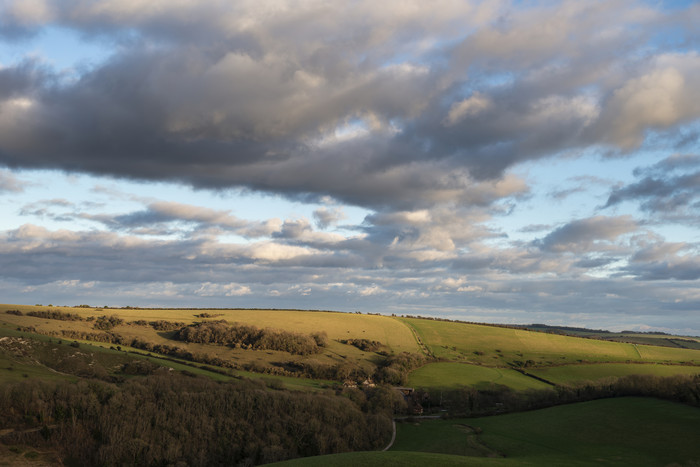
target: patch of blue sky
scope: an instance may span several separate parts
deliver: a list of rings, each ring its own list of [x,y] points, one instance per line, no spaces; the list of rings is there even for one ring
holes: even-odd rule
[[[42,29],[35,35],[23,40],[5,41],[0,41],[0,65],[5,66],[11,66],[29,58],[38,59],[48,66],[70,78],[75,78],[84,70],[92,67],[106,60],[113,52],[113,45],[102,40],[89,40],[77,32],[67,28],[50,26]]]
[[[6,193],[0,197],[3,214],[0,218],[0,230],[10,230],[28,222],[52,230],[64,228],[79,229],[91,229],[102,228],[100,223],[77,216],[83,209],[91,214],[122,215],[144,210],[149,203],[163,201],[185,204],[213,210],[226,211],[242,220],[261,221],[277,218],[283,221],[305,218],[313,223],[315,210],[323,207],[341,208],[345,218],[339,222],[337,227],[329,226],[328,230],[340,229],[360,225],[369,211],[359,207],[337,205],[330,200],[326,203],[307,203],[284,198],[278,195],[269,195],[234,189],[217,191],[192,188],[178,184],[162,182],[143,182],[94,176],[82,174],[65,174],[59,171],[15,171],[15,177],[25,183],[25,190],[20,193]]]
[[[578,157],[563,159],[552,159],[544,163],[537,161],[525,163],[514,170],[517,175],[526,179],[532,191],[525,199],[514,201],[515,207],[505,215],[496,217],[487,225],[509,235],[507,239],[495,239],[499,243],[514,241],[531,241],[545,235],[551,230],[574,220],[599,215],[611,216],[627,214],[642,217],[636,204],[630,203],[602,210],[614,186],[635,182],[633,172],[635,168],[650,165],[665,157],[657,153],[647,152],[636,153],[634,157],[604,158],[598,153],[590,151]],[[534,226],[543,226],[539,230]]]

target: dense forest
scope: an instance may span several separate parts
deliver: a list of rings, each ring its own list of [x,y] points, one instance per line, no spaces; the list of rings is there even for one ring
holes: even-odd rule
[[[359,403],[333,393],[315,394],[270,389],[260,382],[244,381],[222,383],[160,369],[149,376],[129,379],[119,385],[96,380],[84,380],[77,383],[32,381],[0,385],[0,411],[3,415],[2,428],[14,428],[16,433],[2,440],[34,445],[57,450],[68,463],[84,465],[176,465],[184,463],[193,466],[218,465],[253,465],[296,457],[360,450],[373,450],[385,446],[391,434],[391,401],[393,394],[379,391],[372,397],[363,396]],[[152,371],[133,363],[127,372]],[[39,431],[22,431],[40,426]]]

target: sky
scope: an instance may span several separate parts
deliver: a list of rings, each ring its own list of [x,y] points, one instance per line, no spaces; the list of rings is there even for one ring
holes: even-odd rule
[[[1,0],[0,5],[0,299],[1,303],[112,306],[295,308],[431,316],[481,322],[564,325],[614,330],[661,331],[700,336],[700,3],[678,1],[344,1],[104,0]]]

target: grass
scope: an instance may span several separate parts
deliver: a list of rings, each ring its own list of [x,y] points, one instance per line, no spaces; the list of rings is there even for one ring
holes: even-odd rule
[[[556,407],[529,412],[471,419],[449,420],[425,420],[415,424],[404,423],[398,424],[398,435],[392,451],[419,451],[455,454],[470,452],[468,438],[473,431],[480,432],[478,439],[484,448],[507,456],[496,461],[505,465],[515,462],[519,465],[589,465],[593,464],[650,466],[665,465],[675,462],[683,464],[700,461],[700,409],[650,398],[620,398],[601,400]]]
[[[563,384],[576,381],[595,380],[611,377],[617,377],[629,375],[651,375],[664,377],[677,375],[696,374],[700,374],[700,366],[663,365],[661,364],[626,364],[608,363],[606,364],[566,365],[556,367],[528,369],[528,372],[557,384]]]
[[[405,324],[390,317],[333,312],[282,310],[219,310],[111,309],[71,307],[55,307],[16,305],[0,305],[0,323],[10,327],[33,326],[41,333],[59,333],[63,330],[72,330],[84,332],[97,332],[88,321],[62,321],[26,316],[27,312],[35,310],[49,310],[75,314],[85,318],[106,315],[115,315],[124,320],[124,324],[116,326],[113,331],[127,338],[137,338],[157,344],[177,345],[199,354],[208,354],[225,360],[234,361],[240,366],[250,365],[272,367],[285,362],[311,360],[324,365],[348,364],[362,368],[370,374],[375,370],[379,356],[372,352],[364,352],[353,346],[340,343],[344,339],[365,339],[378,341],[385,345],[384,351],[399,353],[420,351],[412,332]],[[159,332],[148,326],[127,325],[131,322],[139,320],[151,321],[164,320],[174,322],[192,323],[196,321],[221,319],[234,323],[245,323],[261,328],[270,328],[309,334],[320,331],[325,331],[330,341],[322,353],[309,356],[291,355],[285,352],[236,349],[225,346],[178,342],[171,339],[172,333]],[[25,314],[21,316],[4,313],[15,308]],[[200,318],[195,316],[205,312],[215,316],[211,318]]]
[[[14,305],[0,305],[0,328],[13,329],[19,326],[34,326],[39,332],[50,333],[69,329],[88,333],[98,332],[89,321],[62,321],[26,316],[27,312],[34,310],[51,310],[75,314],[84,318],[115,314],[126,322],[112,330],[127,338],[137,338],[154,343],[180,346],[200,355],[207,354],[235,363],[240,367],[278,367],[288,362],[306,362],[323,365],[347,364],[362,368],[371,375],[380,360],[379,355],[338,342],[344,339],[367,339],[382,342],[388,352],[421,352],[420,340],[428,351],[443,361],[426,365],[410,374],[408,383],[413,386],[428,388],[453,388],[463,385],[482,386],[491,383],[502,384],[517,390],[545,387],[544,383],[515,372],[510,368],[527,364],[529,372],[553,382],[626,375],[633,371],[648,374],[649,368],[637,365],[600,367],[590,366],[567,370],[572,364],[653,362],[668,363],[700,363],[700,350],[640,345],[580,338],[515,329],[444,321],[332,312],[285,310],[116,309]],[[219,345],[188,343],[171,340],[172,333],[155,331],[152,327],[127,324],[138,320],[153,321],[162,320],[187,323],[211,319],[250,324],[262,328],[267,327],[308,334],[321,330],[327,332],[329,344],[321,353],[307,356],[292,355],[287,352],[238,349]],[[242,376],[253,378],[260,377],[259,373],[230,371],[231,376],[223,375],[180,362],[162,360],[158,363],[219,379]],[[332,382],[289,377],[273,376],[289,388],[306,390],[327,388]],[[10,363],[0,360],[0,378],[9,379],[39,371],[30,367],[8,370]],[[675,367],[674,371],[658,369],[653,374],[674,374],[694,371]],[[4,313],[12,308],[25,314],[21,316]],[[211,318],[198,318],[201,313],[211,313]]]
[[[514,370],[505,368],[494,368],[460,363],[440,362],[428,364],[412,372],[409,376],[408,385],[418,388],[443,389],[453,389],[463,386],[485,387],[492,383],[501,384],[516,390],[549,388],[547,384],[524,375]]]
[[[231,323],[237,322],[251,324],[261,328],[271,328],[310,334],[323,329],[331,340],[354,338],[363,338],[381,342],[396,352],[419,352],[418,347],[409,329],[397,320],[387,316],[315,311],[252,309],[211,310],[189,309],[180,310],[154,309],[118,309],[55,307],[0,304],[0,314],[3,320],[25,325],[29,318],[30,323],[52,321],[23,316],[5,315],[4,310],[17,309],[25,313],[34,310],[57,310],[67,313],[73,313],[85,318],[91,316],[116,315],[128,322],[139,320],[153,321],[162,320],[190,323],[206,320],[225,320]],[[47,324],[55,328],[68,325],[72,329],[81,322],[72,322],[54,321]],[[199,318],[195,316],[204,312],[219,316],[211,318]],[[86,331],[91,329],[90,323],[83,323]]]
[[[355,452],[303,458],[276,463],[266,465],[285,467],[354,467],[358,466],[369,467],[423,467],[427,466],[436,467],[468,466],[521,465],[519,462],[506,459],[493,459],[468,457],[438,453],[420,452],[408,452],[388,451],[386,452]]]
[[[537,366],[548,366],[568,363],[593,362],[617,362],[638,361],[661,362],[693,362],[700,363],[700,351],[696,350],[637,345],[581,338],[491,326],[409,318],[400,318],[401,321],[414,328],[423,342],[436,357],[447,360],[480,364],[490,366],[505,366],[514,362],[531,360]]]
[[[12,382],[30,378],[78,380],[78,377],[53,370],[49,367],[58,367],[62,359],[69,358],[76,352],[106,369],[111,374],[117,374],[124,363],[139,359],[151,361],[157,365],[206,377],[219,381],[228,381],[239,378],[260,379],[275,386],[279,384],[287,389],[298,390],[323,390],[337,383],[325,380],[263,375],[251,372],[235,370],[226,370],[227,374],[223,374],[215,367],[193,363],[171,358],[160,357],[155,354],[148,354],[141,350],[123,346],[121,351],[111,348],[110,344],[95,343],[78,339],[81,346],[77,349],[67,345],[74,340],[52,338],[47,336],[23,332],[0,326],[0,337],[27,337],[34,341],[45,345],[33,345],[31,355],[24,358],[4,352],[0,344],[0,382]],[[60,339],[64,344],[56,344]]]

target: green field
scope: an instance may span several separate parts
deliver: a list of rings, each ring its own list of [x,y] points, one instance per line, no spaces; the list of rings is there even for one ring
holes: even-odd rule
[[[400,319],[413,328],[424,343],[435,356],[445,360],[476,363],[489,366],[505,366],[513,363],[531,361],[532,366],[549,366],[567,363],[596,362],[625,362],[629,361],[658,362],[691,362],[700,363],[700,350],[638,345],[581,338],[501,327],[453,322],[408,318]]]
[[[457,455],[425,452],[406,452],[389,451],[385,452],[355,452],[304,458],[269,464],[269,466],[292,467],[354,467],[358,466],[369,467],[441,467],[464,466],[519,466],[524,464],[516,460],[466,457]]]
[[[411,373],[408,382],[409,386],[418,388],[443,389],[454,389],[464,386],[473,386],[479,388],[485,387],[492,383],[504,385],[516,390],[529,389],[541,389],[551,387],[545,383],[524,375],[514,370],[505,368],[495,368],[461,363],[439,362],[427,364]]]
[[[620,398],[594,401],[550,408],[536,411],[472,419],[448,420],[424,420],[417,423],[398,423],[398,435],[392,451],[420,451],[453,454],[468,454],[474,452],[475,442],[468,439],[476,437],[485,453],[500,454],[508,457],[500,461],[506,466],[517,460],[517,465],[617,465],[658,466],[676,462],[685,465],[700,461],[700,409],[655,399],[641,398]]]
[[[688,375],[700,374],[700,366],[663,365],[661,364],[626,364],[609,363],[605,364],[566,365],[557,367],[528,369],[528,373],[530,373],[554,383],[561,384],[578,381],[593,380],[631,375],[651,375],[664,377],[682,374]]]

